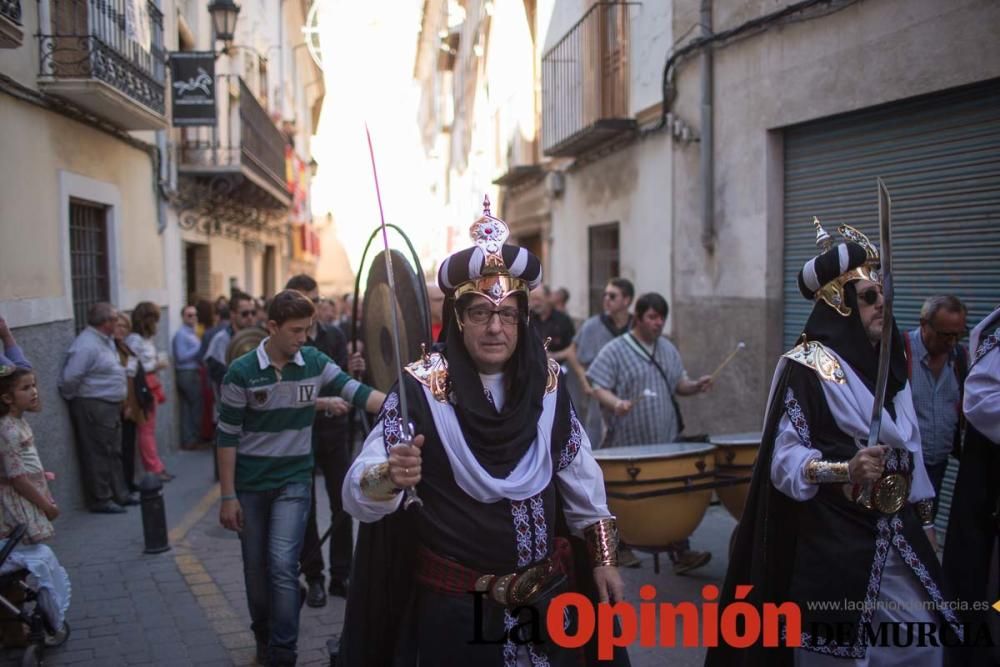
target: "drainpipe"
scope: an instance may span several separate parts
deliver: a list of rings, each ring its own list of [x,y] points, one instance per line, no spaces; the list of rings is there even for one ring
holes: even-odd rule
[[[706,46],[702,54],[701,67],[700,174],[702,189],[702,244],[709,254],[714,253],[715,245],[714,200],[714,152],[713,115],[713,52],[711,46]],[[702,39],[709,39],[712,34],[712,0],[701,0],[700,22]]]

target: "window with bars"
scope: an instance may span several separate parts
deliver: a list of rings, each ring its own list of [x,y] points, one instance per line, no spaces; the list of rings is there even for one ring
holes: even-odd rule
[[[610,279],[620,276],[619,223],[614,223],[589,227],[589,289],[590,315],[601,313],[603,308],[603,297],[604,289]]]
[[[110,301],[110,284],[108,250],[107,206],[71,199],[70,204],[70,254],[73,308],[76,331],[82,330],[87,325],[87,311],[95,302]]]

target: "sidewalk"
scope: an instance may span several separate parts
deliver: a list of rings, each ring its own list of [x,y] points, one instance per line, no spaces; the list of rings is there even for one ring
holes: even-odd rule
[[[144,546],[140,508],[131,506],[125,515],[98,515],[79,511],[66,513],[56,521],[57,536],[50,544],[69,573],[72,584],[72,602],[67,618],[73,633],[64,647],[46,652],[46,665],[167,665],[231,665],[231,656],[210,623],[210,617],[182,573],[189,549],[185,544],[185,531],[213,497],[205,494],[214,489],[211,452],[179,452],[167,462],[177,478],[165,486],[165,502],[173,549],[158,555],[143,555]],[[21,651],[0,652],[0,665],[19,665]]]

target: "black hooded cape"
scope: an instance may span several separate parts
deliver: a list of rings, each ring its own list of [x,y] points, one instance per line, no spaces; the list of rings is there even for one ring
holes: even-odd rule
[[[338,667],[411,667],[418,664],[415,613],[417,585],[414,575],[423,512],[415,506],[408,510],[400,509],[373,523],[360,523],[343,631],[339,646]],[[485,398],[481,381],[464,346],[453,342],[462,340],[455,318],[446,316],[443,334],[443,353],[449,364],[449,376],[459,422],[477,461],[497,477],[508,474],[531,444],[542,405],[547,375],[545,354],[540,341],[521,323],[518,348],[508,364],[508,397],[499,421]],[[555,535],[568,538],[572,547],[575,577],[569,586],[596,601],[597,595],[584,542],[568,534],[556,486]],[[418,432],[433,426],[422,387],[408,376],[404,384]],[[553,447],[562,445],[556,441],[569,432],[571,400],[563,385],[559,386],[553,427]],[[626,667],[629,663],[626,651],[617,648],[612,665]],[[596,644],[594,640],[584,648],[588,664],[596,664]],[[462,641],[463,629],[455,628],[456,641]],[[477,447],[476,443],[495,443],[489,447]],[[444,309],[449,314],[450,298]]]
[[[734,601],[736,585],[752,585],[752,591],[744,600],[760,610],[766,602],[780,604],[789,600],[797,557],[797,536],[794,528],[799,522],[797,513],[803,504],[783,494],[772,484],[770,471],[779,424],[785,412],[785,398],[790,385],[796,388],[797,399],[804,402],[810,399],[825,403],[818,377],[813,371],[789,360],[774,385],[743,515],[738,527],[720,600],[720,609]],[[874,388],[877,373],[878,351],[867,339],[858,313],[855,283],[845,285],[845,301],[852,311],[849,317],[841,316],[823,302],[817,302],[803,332],[807,340],[821,342],[843,358],[870,389]],[[764,648],[760,641],[746,649],[721,646],[707,651],[706,667],[753,666],[780,667],[793,664],[793,651],[786,648]],[[884,406],[894,416],[892,399],[906,384],[906,368],[901,336],[893,323],[890,373]],[[844,588],[858,586],[857,577],[868,578],[868,571],[850,573],[851,581],[828,581],[829,573],[813,572],[818,586],[826,585],[830,593],[826,599],[841,599]],[[908,540],[916,546],[922,546],[913,526],[914,516],[908,516]],[[852,622],[851,615],[828,616],[832,622]],[[922,560],[937,564],[936,557],[923,555]],[[833,511],[837,513],[837,502],[834,498]],[[804,609],[803,630],[807,630]],[[914,511],[907,506],[901,513]],[[850,522],[849,515],[840,513]]]

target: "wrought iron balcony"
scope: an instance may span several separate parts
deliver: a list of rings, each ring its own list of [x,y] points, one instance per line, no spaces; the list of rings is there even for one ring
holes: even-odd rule
[[[575,156],[636,130],[636,122],[629,113],[630,8],[639,3],[625,2],[596,2],[556,45],[542,57],[542,97],[543,109],[542,134],[544,154],[550,156]]]
[[[23,34],[21,18],[22,16],[20,0],[0,0],[0,48],[15,48],[21,45],[23,38]]]
[[[163,46],[163,15],[151,0],[42,0],[39,4],[39,42],[40,60],[39,85],[46,92],[68,99],[80,107],[126,130],[157,129],[167,126],[165,110],[165,56]]]
[[[286,178],[285,154],[286,139],[242,79],[235,75],[217,75],[216,80],[217,124],[213,126],[182,128],[181,133],[180,154],[178,170],[181,175],[199,178],[204,182],[212,182],[213,193],[224,191],[227,197],[249,203],[256,208],[269,209],[287,208],[292,204]]]

